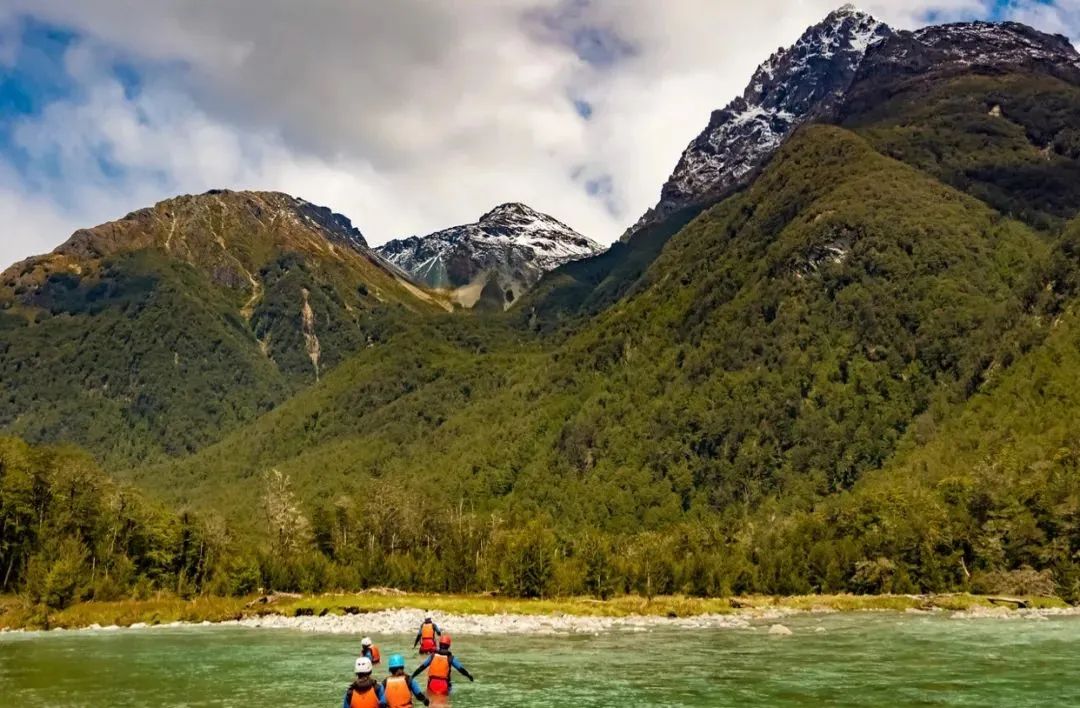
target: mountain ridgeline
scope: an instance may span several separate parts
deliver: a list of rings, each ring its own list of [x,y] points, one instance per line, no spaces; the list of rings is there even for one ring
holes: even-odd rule
[[[683,154],[656,207],[605,253],[555,220],[518,205],[503,205],[474,224],[389,244],[373,254],[343,219],[278,194],[282,207],[264,208],[265,195],[229,194],[239,212],[217,206],[222,195],[183,198],[77,237],[53,254],[9,269],[0,301],[0,427],[35,441],[78,442],[111,464],[114,475],[186,511],[222,513],[242,539],[233,561],[197,571],[208,588],[262,585],[309,590],[372,584],[440,591],[500,590],[513,594],[901,592],[1048,592],[1080,601],[1080,388],[1072,374],[1080,363],[1080,56],[1068,41],[1018,24],[969,23],[898,32],[847,5],[762,65],[743,95],[717,113]],[[26,541],[17,568],[50,553]],[[469,293],[475,312],[445,312]]]
[[[841,124],[870,139],[881,152],[914,165],[987,201],[1001,212],[1045,229],[1059,228],[1080,201],[1077,170],[1075,92],[1080,66],[1075,48],[1065,37],[1048,35],[1016,23],[966,23],[925,28],[917,32],[895,31],[849,4],[806,31],[796,44],[773,55],[755,72],[743,95],[712,115],[704,131],[689,144],[661,192],[660,202],[623,235],[622,241],[601,257],[568,264],[550,273],[519,306],[543,322],[557,322],[579,314],[594,315],[631,291],[673,234],[701,212],[752,182],[788,137],[801,126],[812,122]]]

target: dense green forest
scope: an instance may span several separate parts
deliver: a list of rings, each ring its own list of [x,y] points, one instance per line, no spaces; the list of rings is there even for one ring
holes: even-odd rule
[[[347,361],[324,380],[226,440],[176,465],[141,468],[125,475],[192,508],[205,508],[229,489],[225,512],[240,524],[239,537],[267,539],[259,510],[270,468],[291,481],[302,543],[287,533],[295,561],[260,565],[261,582],[306,589],[377,584],[432,590],[500,590],[516,594],[647,592],[729,593],[742,592],[1006,590],[1076,594],[1071,469],[1059,454],[1070,443],[1031,437],[1032,458],[1006,475],[993,472],[1000,450],[920,464],[919,455],[956,455],[956,422],[985,406],[999,411],[998,436],[1016,435],[1002,391],[1031,384],[1022,367],[1035,366],[1070,334],[1076,229],[1050,239],[903,164],[882,156],[854,134],[822,126],[797,136],[751,189],[708,211],[673,239],[632,295],[575,332],[536,339],[497,319],[437,318]],[[987,445],[995,435],[971,431],[968,436]]]
[[[947,408],[977,390],[987,370],[1035,343],[1045,333],[1025,310],[1043,295],[1050,247],[1028,228],[896,161],[883,157],[850,132],[820,126],[795,138],[753,188],[702,215],[671,241],[636,292],[564,339],[514,336],[498,323],[448,319],[442,329],[425,325],[347,362],[320,382],[236,434],[188,459],[134,470],[131,478],[198,506],[269,466],[289,473],[310,498],[361,489],[385,478],[423,498],[434,479],[441,497],[522,516],[550,510],[566,521],[615,530],[662,527],[685,514],[705,515],[754,504],[775,493],[817,495],[848,488],[864,469],[878,468],[888,459],[911,420],[935,406]]]
[[[54,273],[0,312],[0,427],[32,441],[73,440],[94,453],[0,441],[0,587],[43,607],[150,592],[236,594],[262,588],[311,591],[379,586],[436,591],[497,591],[517,596],[565,595],[975,591],[1057,595],[1080,602],[1080,385],[1080,237],[1077,141],[1080,89],[1047,73],[1015,73],[904,79],[865,95],[855,88],[836,125],[810,125],[798,131],[750,184],[704,210],[683,212],[597,258],[561,267],[508,313],[448,313],[404,304],[406,286],[361,267],[331,277],[319,253],[296,257],[293,244],[257,257],[259,298],[245,287],[210,287],[199,257],[177,262],[158,247],[106,257],[95,279]],[[313,370],[311,325],[324,346],[318,377]]]

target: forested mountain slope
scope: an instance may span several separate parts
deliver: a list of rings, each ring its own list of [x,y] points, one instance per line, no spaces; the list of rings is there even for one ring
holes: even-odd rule
[[[392,271],[368,250],[362,236],[344,217],[283,194],[221,191],[169,200],[116,221],[78,232],[52,253],[11,266],[0,278],[0,428],[35,441],[79,442],[113,465],[190,452],[269,409],[352,353],[378,341],[403,311],[435,311],[440,303]]]
[[[926,28],[915,33],[901,33],[883,42],[868,54],[839,114],[839,122],[868,138],[879,150],[937,176],[944,181],[983,200],[1002,213],[1014,216],[1044,230],[1055,230],[1080,209],[1080,56],[1065,38],[1042,34],[1022,25],[973,23]]]
[[[438,301],[373,260],[352,227],[299,201],[282,206],[286,219],[267,221],[258,196],[229,195],[240,203],[221,212],[209,194],[187,222],[202,225],[177,242],[168,205],[132,217],[137,227],[111,227],[6,273],[0,317],[0,426],[35,439],[72,439],[118,461],[112,471],[187,510],[222,512],[262,554],[258,574],[276,587],[321,588],[338,572],[347,582],[454,590],[498,587],[512,593],[640,591],[747,592],[982,590],[1000,592],[1056,591],[1080,600],[1080,449],[1074,423],[1080,389],[1071,384],[1080,342],[1079,58],[1067,41],[1017,25],[965,24],[894,33],[847,8],[769,62],[776,84],[750,87],[736,110],[719,111],[680,166],[760,147],[750,170],[701,188],[605,254],[556,268],[507,315],[441,312]],[[829,89],[826,101],[807,104],[783,77]],[[268,499],[285,499],[286,521],[270,519]],[[694,175],[735,173],[714,162]],[[820,63],[814,47],[844,61]],[[714,144],[718,134],[746,144]]]
[[[462,497],[483,508],[508,508],[528,515],[547,509],[563,520],[617,529],[664,525],[685,512],[710,514],[793,487],[823,494],[843,488],[887,459],[909,425],[935,401],[959,401],[978,388],[988,366],[1028,343],[1015,341],[1030,297],[1041,289],[1048,248],[1029,228],[897,161],[882,156],[862,139],[837,127],[809,127],[795,137],[752,188],[712,209],[677,235],[649,271],[640,289],[554,350],[490,348],[487,354],[443,352],[412,337],[411,356],[382,364],[393,369],[362,372],[372,359],[353,361],[269,416],[184,463],[148,472],[146,482],[199,498],[249,475],[271,465],[290,473],[302,489],[355,488],[378,477],[417,491],[438,480],[437,506]]]

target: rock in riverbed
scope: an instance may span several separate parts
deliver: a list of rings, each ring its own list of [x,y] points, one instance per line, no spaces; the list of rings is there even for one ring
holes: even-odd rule
[[[774,624],[770,626],[768,633],[769,635],[784,636],[792,635],[793,631],[784,625],[780,624]]]

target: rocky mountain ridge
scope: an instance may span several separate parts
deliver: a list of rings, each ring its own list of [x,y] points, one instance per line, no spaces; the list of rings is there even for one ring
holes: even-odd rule
[[[932,26],[913,32],[897,31],[851,5],[845,5],[805,32],[792,47],[778,51],[759,67],[742,95],[712,115],[706,129],[689,144],[662,190],[659,202],[622,236],[625,242],[646,227],[659,222],[682,209],[712,203],[747,182],[799,126],[815,120],[830,121],[836,118],[856,80],[869,76],[873,70],[914,74],[947,68],[984,70],[1003,67],[1037,64],[1074,79],[1080,78],[1080,57],[1067,37],[1049,35],[1018,23],[971,22]]]

